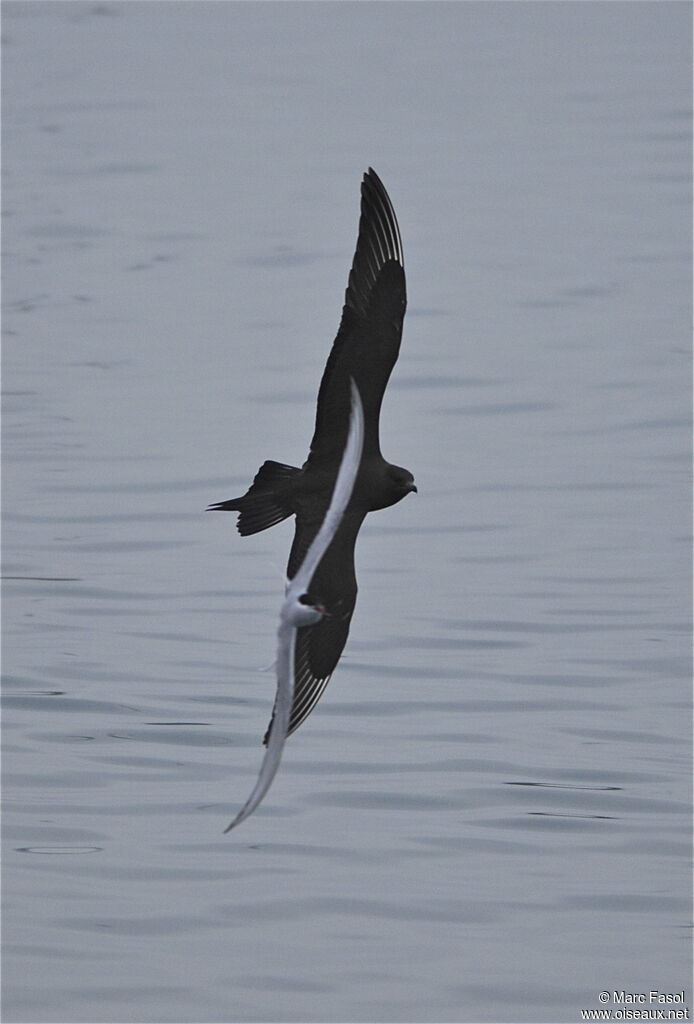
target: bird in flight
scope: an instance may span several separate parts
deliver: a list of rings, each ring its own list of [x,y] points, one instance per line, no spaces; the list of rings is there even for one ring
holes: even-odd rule
[[[246,803],[224,832],[228,832],[251,814],[257,807],[268,790],[277,771],[288,732],[295,685],[295,652],[297,636],[301,630],[314,628],[329,614],[319,599],[309,591],[316,571],[339,526],[351,497],[361,458],[364,439],[364,413],[358,390],[351,380],[351,409],[349,433],[328,510],[297,572],[288,583],[280,615],[276,668],[277,674],[277,691],[266,751],[257,782]]]
[[[311,579],[310,593],[318,595],[327,613],[317,623],[298,628],[294,648],[294,691],[287,735],[292,733],[312,711],[328,683],[346,643],[357,596],[354,551],[359,530],[368,512],[389,507],[416,489],[412,473],[383,459],[379,441],[379,418],[384,391],[399,353],[406,302],[405,278],[401,238],[392,203],[378,175],[371,167],[363,177],[358,238],[347,287],[340,325],[323,374],[318,395],[315,429],[308,457],[301,468],[269,460],[263,463],[245,495],[209,506],[209,510],[238,512],[237,530],[243,537],[266,529],[294,514],[295,532],[287,568],[287,578],[293,581],[325,517],[348,436],[351,402],[350,379],[356,384],[363,404],[364,420],[363,452],[349,503],[333,538]],[[263,739],[267,745],[271,727]]]

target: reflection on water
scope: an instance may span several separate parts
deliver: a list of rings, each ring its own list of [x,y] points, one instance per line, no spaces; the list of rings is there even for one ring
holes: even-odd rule
[[[5,1015],[6,1021],[576,1021],[604,989],[680,991],[685,985],[690,806],[688,533],[689,529],[689,9],[684,5],[170,5],[5,5],[4,669]],[[271,660],[291,524],[242,540],[229,517],[205,517],[207,503],[242,488],[265,456],[296,463],[305,457],[320,375],[337,323],[355,234],[360,174],[371,163],[385,179],[402,225],[410,300],[402,351],[383,406],[382,441],[386,457],[414,467],[417,498],[370,517],[358,540],[359,600],[345,656],[316,712],[291,742],[271,796],[239,835],[221,835],[256,774],[274,691]]]

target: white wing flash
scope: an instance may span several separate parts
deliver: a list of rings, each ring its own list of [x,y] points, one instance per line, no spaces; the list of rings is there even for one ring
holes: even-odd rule
[[[313,575],[336,533],[352,494],[362,455],[364,436],[364,417],[361,399],[354,381],[350,378],[351,392],[351,411],[348,437],[327,513],[296,574],[288,583],[281,612],[278,633],[277,672],[277,690],[272,725],[266,751],[257,782],[249,798],[239,813],[226,829],[225,834],[239,824],[257,808],[270,786],[279,766],[288,730],[294,691],[294,659],[297,630],[297,613],[301,608],[305,613],[306,607],[298,603],[298,599],[308,591]]]

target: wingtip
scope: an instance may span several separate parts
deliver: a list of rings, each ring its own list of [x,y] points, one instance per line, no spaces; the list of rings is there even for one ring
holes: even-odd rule
[[[373,168],[369,167],[362,178],[359,229],[356,248],[349,276],[345,304],[363,316],[366,312],[372,291],[384,267],[391,262],[397,263],[404,272],[403,247],[398,224],[392,202],[383,183]],[[404,294],[404,282],[399,282],[396,288]]]
[[[376,239],[382,251],[381,257],[386,256],[394,260],[404,268],[402,240],[397,219],[391,199],[382,180],[373,168],[369,167],[364,176],[361,189],[362,195],[362,215],[366,214],[374,222]]]
[[[227,834],[244,820],[248,815],[244,813],[245,807],[244,807],[223,831],[223,835]]]
[[[363,184],[367,185],[372,184],[379,190],[383,192],[387,195],[387,191],[380,176],[373,167],[369,166],[363,177]]]

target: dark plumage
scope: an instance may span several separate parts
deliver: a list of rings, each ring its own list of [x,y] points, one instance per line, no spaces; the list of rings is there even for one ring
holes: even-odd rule
[[[340,326],[326,365],[318,395],[315,430],[307,460],[301,469],[267,460],[256,475],[248,492],[242,497],[212,505],[209,510],[238,511],[237,530],[244,536],[263,530],[295,514],[295,533],[287,569],[289,580],[295,575],[327,511],[347,437],[350,411],[350,376],[354,379],[362,399],[365,419],[364,449],[353,493],[340,527],[312,578],[311,592],[328,612],[318,624],[299,629],[296,643],[295,688],[289,731],[293,732],[312,710],[325,688],[344,648],[357,595],[354,556],[356,537],[367,512],[391,506],[416,489],[412,473],[383,459],[379,443],[379,417],[384,391],[399,352],[406,299],[404,267],[399,228],[389,196],[376,173],[369,168],[361,185],[361,212],[357,244],[348,282]]]

